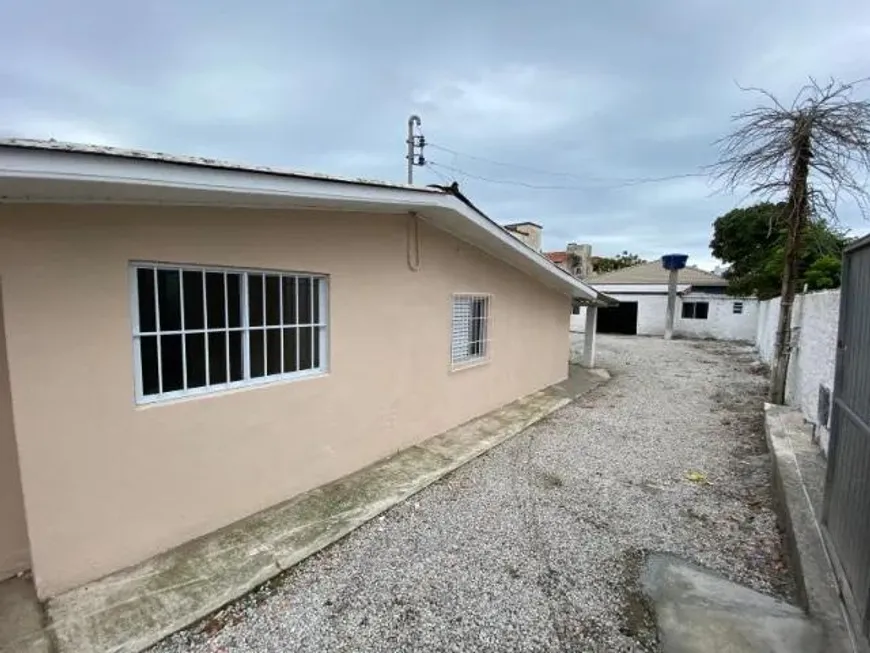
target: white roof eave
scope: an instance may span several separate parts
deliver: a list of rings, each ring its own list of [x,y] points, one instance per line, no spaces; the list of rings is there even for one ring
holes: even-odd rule
[[[442,190],[256,169],[205,164],[182,160],[106,155],[111,152],[22,146],[0,142],[0,202],[108,203],[327,209],[400,213],[413,211],[433,225],[481,249],[548,286],[584,303],[595,304],[604,301],[596,290],[563,270],[515,238],[485,215],[454,195]]]

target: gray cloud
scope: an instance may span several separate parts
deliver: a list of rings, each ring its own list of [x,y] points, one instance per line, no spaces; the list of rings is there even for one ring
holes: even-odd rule
[[[755,102],[733,83],[762,86],[788,97],[811,75],[852,79],[870,73],[870,7],[865,0],[733,1],[680,0],[591,4],[562,0],[535,3],[445,0],[435,3],[324,1],[288,3],[270,0],[254,3],[156,0],[135,5],[99,0],[71,4],[57,0],[8,3],[0,12],[7,30],[0,45],[0,129],[4,134],[94,142],[400,181],[404,175],[404,126],[409,112],[421,113],[427,139],[448,149],[518,166],[507,166],[431,148],[429,159],[463,172],[434,168],[459,181],[464,191],[494,218],[503,222],[532,219],[545,225],[545,246],[555,250],[570,240],[591,243],[595,251],[606,254],[628,249],[650,258],[675,248],[688,252],[697,263],[709,264],[710,221],[746,199],[717,193],[703,178],[680,178],[656,183],[625,185],[620,180],[692,173],[716,158],[712,142],[728,130],[730,115]],[[843,205],[842,222],[864,233],[868,228],[852,207]],[[417,171],[420,183],[442,182],[431,168]],[[562,175],[536,173],[528,168],[555,171]]]

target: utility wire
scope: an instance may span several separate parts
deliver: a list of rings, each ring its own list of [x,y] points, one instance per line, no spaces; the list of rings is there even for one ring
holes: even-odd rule
[[[705,177],[705,173],[686,173],[657,177],[620,178],[608,179],[596,177],[587,177],[572,173],[547,170],[516,164],[503,162],[463,152],[432,143],[426,144],[433,149],[451,154],[455,157],[463,157],[503,167],[519,169],[538,174],[575,179],[585,182],[591,181],[600,183],[583,187],[558,185],[540,185],[512,180],[495,179],[472,174],[460,169],[435,162],[431,162],[446,169],[483,181],[546,190],[575,190],[599,188],[600,189],[625,187],[649,183],[656,183],[696,177]]]
[[[424,165],[433,173],[439,177],[445,184],[450,185],[452,180],[432,166],[431,162],[427,161]]]
[[[433,171],[438,168],[476,180],[503,185],[521,187],[538,190],[559,191],[580,191],[616,189],[650,183],[667,181],[685,178],[704,176],[699,174],[686,174],[667,177],[628,180],[618,183],[614,183],[607,185],[598,184],[584,186],[576,185],[545,185],[533,184],[517,180],[500,179],[473,174],[461,169],[434,161],[428,160],[426,164]]]

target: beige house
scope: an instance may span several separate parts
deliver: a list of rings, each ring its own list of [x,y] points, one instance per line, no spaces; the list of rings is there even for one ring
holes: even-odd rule
[[[510,235],[457,194],[442,190],[239,167],[217,162],[50,142],[4,141],[0,155],[0,578],[31,568],[39,596],[43,599],[130,565],[327,482],[566,377],[572,302],[596,306],[598,293]]]

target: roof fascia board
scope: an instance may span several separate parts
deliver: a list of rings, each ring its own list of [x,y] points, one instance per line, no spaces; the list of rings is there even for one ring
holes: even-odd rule
[[[296,206],[301,202],[329,201],[376,207],[389,206],[410,211],[440,208],[457,213],[483,231],[491,238],[506,245],[516,254],[534,263],[539,272],[558,280],[566,293],[578,298],[595,300],[598,294],[596,290],[564,271],[511,235],[496,223],[455,196],[440,190],[425,188],[381,186],[370,183],[238,169],[211,167],[157,160],[130,158],[70,151],[33,149],[0,145],[0,178],[135,186],[146,192],[170,189],[233,194],[242,197],[268,196],[281,199]]]

